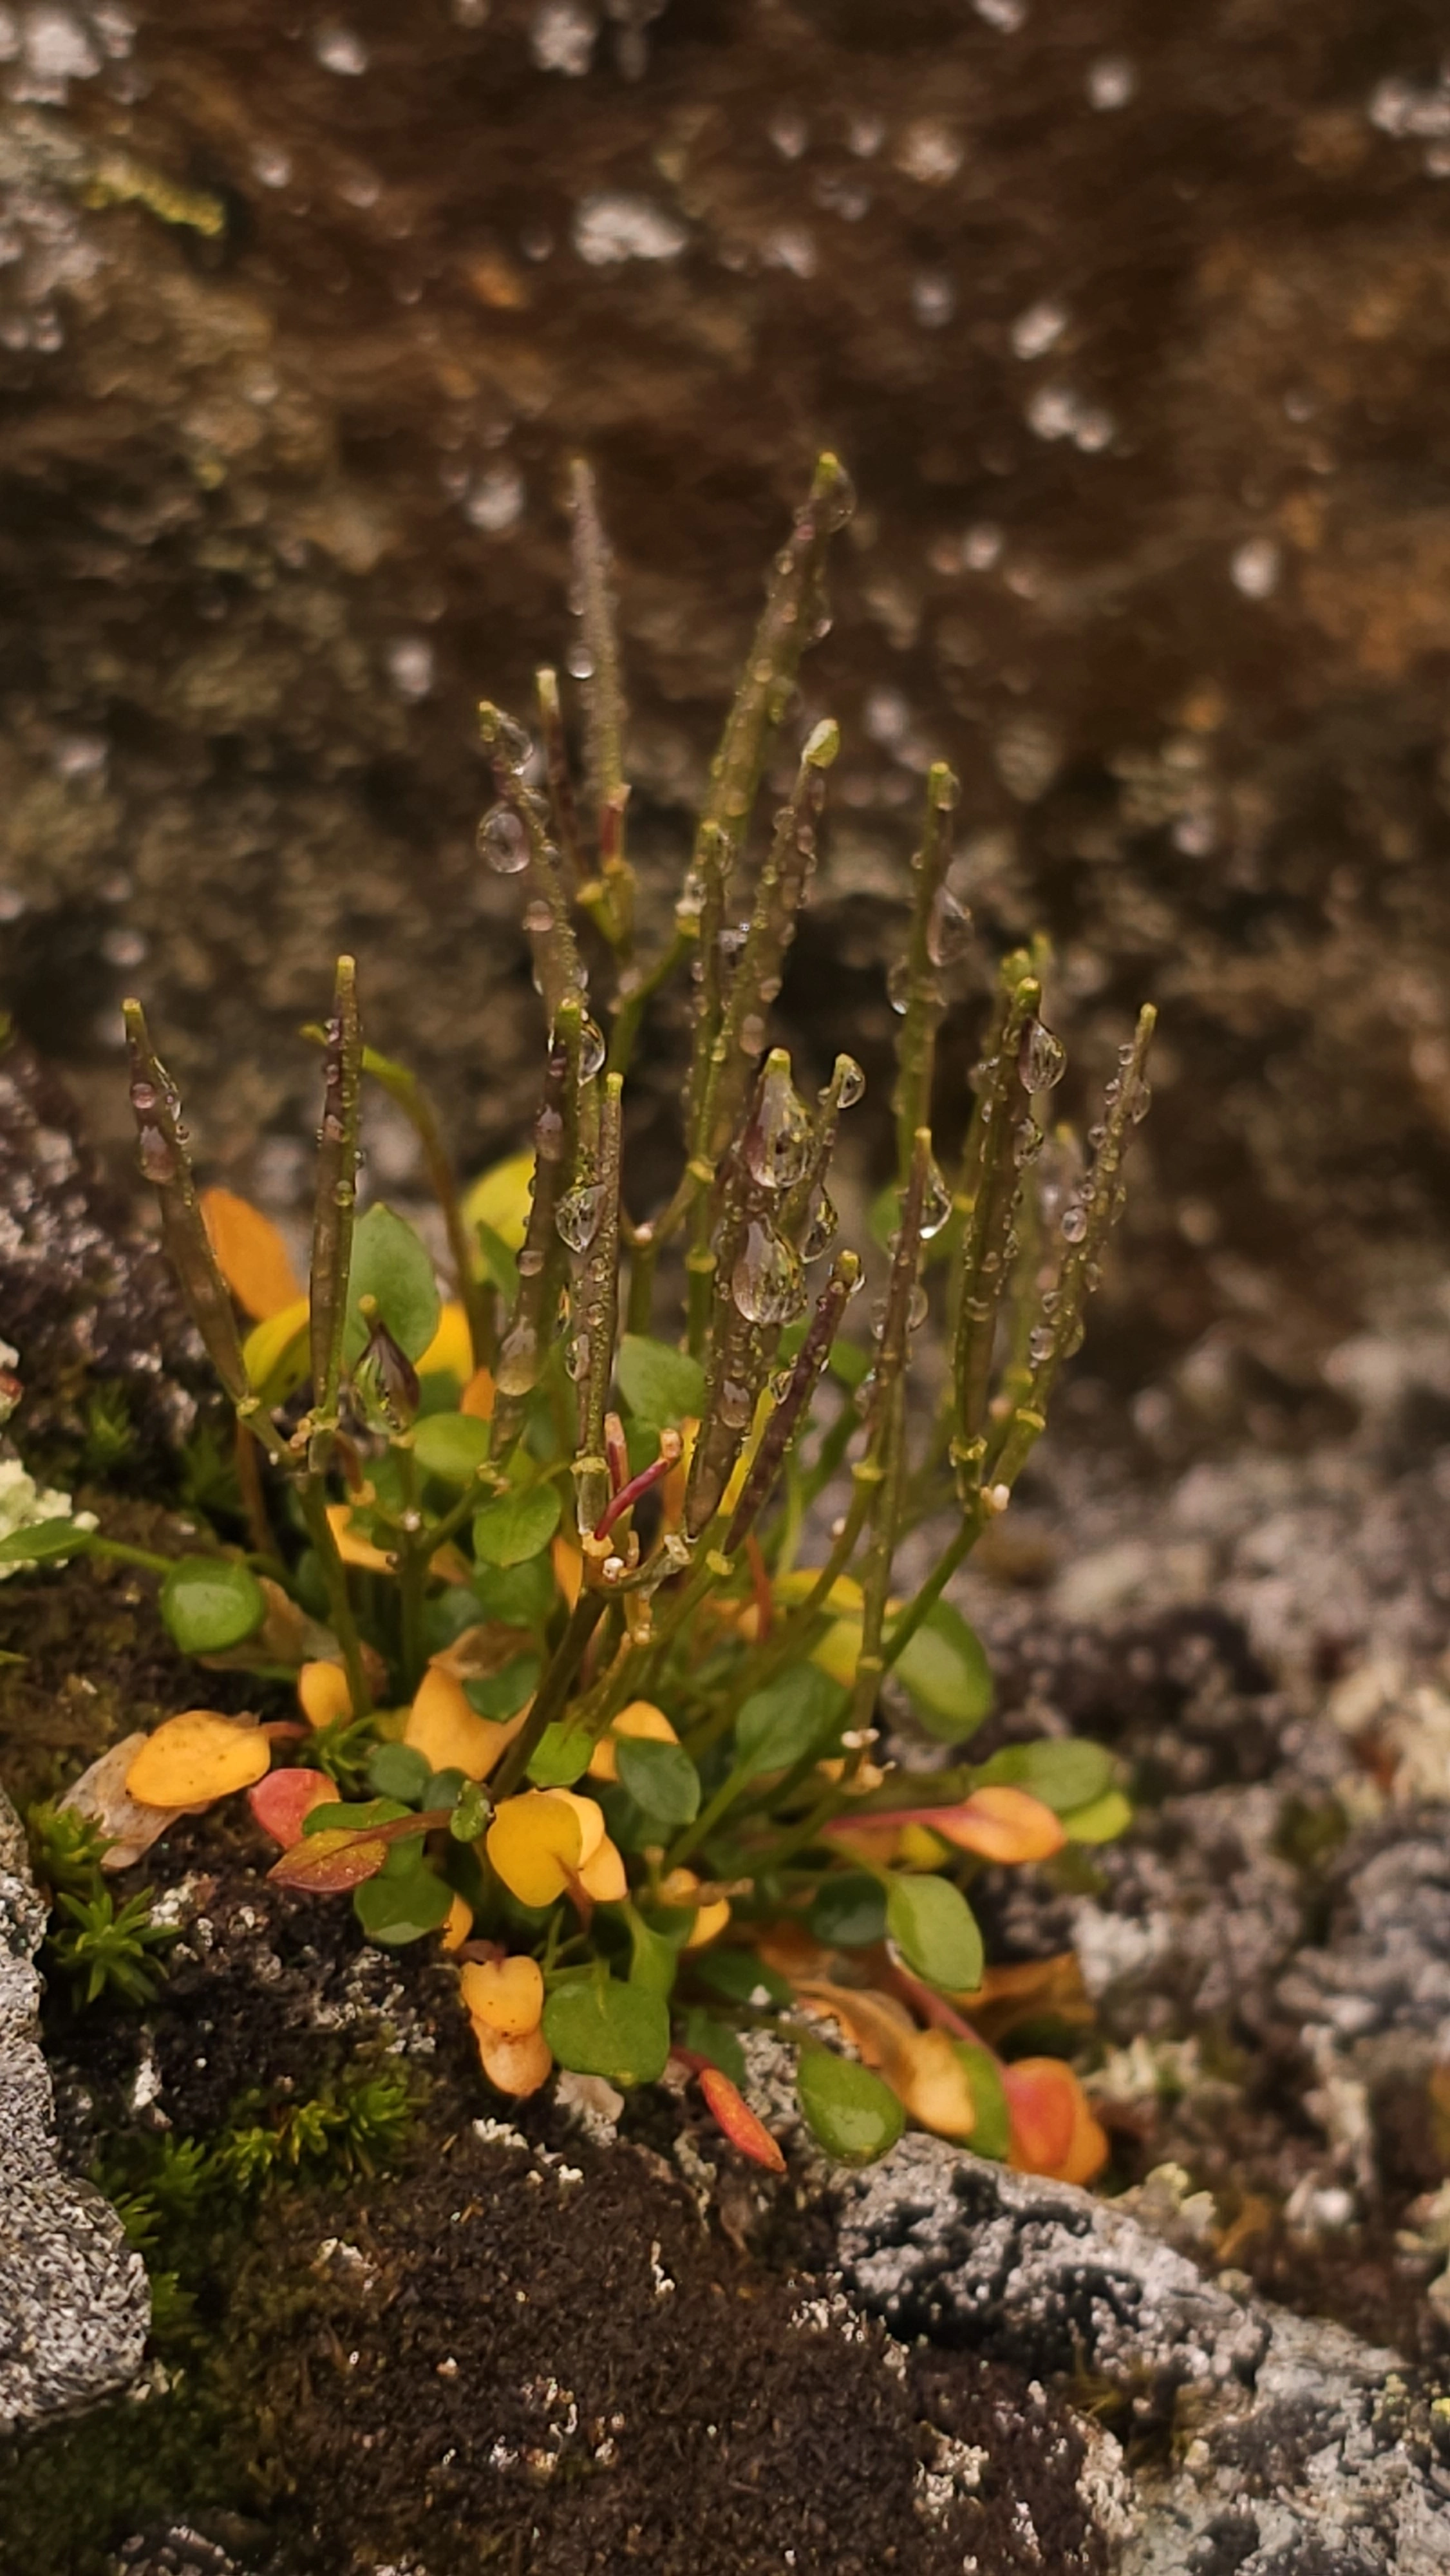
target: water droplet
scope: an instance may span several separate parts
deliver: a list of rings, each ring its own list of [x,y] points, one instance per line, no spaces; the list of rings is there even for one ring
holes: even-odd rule
[[[703,877],[697,869],[691,868],[684,879],[676,906],[677,917],[684,919],[698,919],[703,908],[705,889]]]
[[[490,809],[478,827],[477,842],[479,853],[496,872],[505,875],[518,874],[527,867],[529,860],[528,838],[522,822],[509,806],[499,804]]]
[[[917,1283],[913,1289],[908,1303],[907,1322],[909,1329],[916,1330],[925,1322],[929,1309],[928,1293],[922,1283]]]
[[[1020,1122],[1015,1132],[1013,1143],[1013,1160],[1018,1169],[1022,1169],[1034,1161],[1043,1148],[1044,1132],[1031,1117]]]
[[[812,1195],[801,1249],[802,1257],[808,1263],[820,1258],[828,1249],[838,1233],[839,1219],[836,1209],[824,1187],[818,1187]]]
[[[554,927],[554,915],[551,905],[543,898],[536,898],[527,905],[522,916],[524,929],[534,935],[543,935]]]
[[[1081,1348],[1085,1339],[1086,1328],[1084,1319],[1078,1315],[1068,1328],[1062,1347],[1062,1356],[1071,1357]]]
[[[580,1079],[590,1080],[602,1070],[606,1059],[606,1044],[602,1032],[592,1019],[586,1018],[581,1025]]]
[[[991,1301],[981,1296],[969,1296],[963,1299],[964,1312],[972,1322],[984,1322],[988,1320],[992,1311]]]
[[[948,1222],[952,1213],[951,1194],[934,1159],[928,1166],[922,1204],[920,1235],[923,1242],[932,1240]]]
[[[603,1210],[604,1192],[599,1184],[584,1184],[568,1192],[561,1200],[556,1212],[556,1226],[558,1234],[569,1250],[578,1255],[586,1253],[597,1234]]]
[[[905,958],[897,958],[888,971],[887,990],[892,1009],[903,1016],[907,1009],[911,993],[911,977],[909,963]]]
[[[957,961],[965,952],[971,941],[972,922],[970,913],[945,886],[938,890],[933,903],[927,929],[927,948],[932,964],[944,968]]]
[[[734,1303],[745,1320],[762,1325],[779,1325],[790,1321],[803,1310],[807,1294],[801,1258],[775,1231],[761,1222],[750,1223],[746,1243],[733,1268],[729,1288]]]
[[[838,1103],[840,1110],[848,1110],[859,1102],[866,1090],[866,1076],[860,1064],[851,1056],[841,1055],[836,1058],[835,1073]]]
[[[749,1387],[737,1381],[726,1380],[721,1383],[718,1398],[719,1417],[729,1428],[742,1428],[750,1421],[753,1409]]]
[[[746,1014],[740,1024],[739,1033],[739,1044],[742,1052],[750,1056],[757,1056],[764,1048],[766,1036],[766,1024],[763,1015],[756,1013]]]
[[[1064,1211],[1061,1221],[1061,1230],[1064,1240],[1073,1245],[1083,1241],[1088,1231],[1088,1211],[1080,1200],[1071,1203]]]
[[[138,1157],[143,1175],[150,1181],[159,1185],[167,1184],[177,1178],[178,1166],[177,1157],[169,1141],[159,1127],[143,1123],[138,1134]]]
[[[1051,1358],[1055,1345],[1055,1335],[1053,1327],[1045,1324],[1034,1327],[1029,1337],[1028,1356],[1034,1366],[1042,1365]]]
[[[530,1392],[537,1380],[539,1365],[538,1337],[531,1323],[521,1319],[511,1327],[500,1348],[495,1376],[498,1392],[510,1397],[524,1395]]]
[[[1024,1088],[1033,1096],[1053,1087],[1061,1080],[1066,1064],[1066,1051],[1061,1041],[1041,1020],[1034,1017],[1026,1025],[1019,1050],[1018,1071]]]
[[[563,1147],[564,1125],[561,1115],[551,1108],[541,1111],[536,1122],[535,1135],[536,1154],[541,1160],[552,1162],[559,1160]]]
[[[566,1348],[565,1363],[567,1373],[571,1380],[576,1382],[584,1376],[589,1366],[590,1348],[590,1339],[587,1333],[581,1332],[570,1340]]]
[[[138,1080],[131,1085],[130,1092],[131,1105],[138,1116],[145,1116],[156,1108],[159,1096],[155,1086],[148,1081]]]
[[[517,1267],[521,1278],[538,1276],[544,1267],[544,1254],[538,1247],[525,1245],[520,1250],[517,1256]]]
[[[808,1112],[794,1089],[788,1056],[777,1052],[767,1060],[757,1104],[743,1139],[744,1158],[751,1175],[764,1189],[785,1190],[801,1179],[809,1162],[813,1126]]]

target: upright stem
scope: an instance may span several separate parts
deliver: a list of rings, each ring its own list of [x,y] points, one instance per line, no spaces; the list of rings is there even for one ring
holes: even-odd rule
[[[488,1788],[495,1806],[512,1794],[522,1780],[547,1728],[558,1719],[566,1703],[569,1690],[591,1636],[605,1608],[607,1596],[600,1590],[587,1588],[580,1593],[561,1641],[542,1677],[528,1719],[510,1747]]]
[[[361,1641],[352,1608],[345,1569],[327,1516],[324,1482],[319,1474],[309,1471],[298,1477],[298,1498],[308,1533],[319,1560],[328,1597],[330,1622],[342,1652],[354,1719],[368,1715],[371,1707]]]
[[[347,1316],[347,1301],[356,1201],[361,1092],[362,1046],[354,959],[343,955],[337,963],[333,1016],[327,1026],[324,1104],[319,1143],[310,1283],[310,1322],[314,1420],[321,1447],[315,1463],[322,1464],[328,1440],[336,1425]]]

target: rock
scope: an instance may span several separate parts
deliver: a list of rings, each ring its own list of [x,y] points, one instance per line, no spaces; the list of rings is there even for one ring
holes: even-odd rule
[[[846,2287],[902,2335],[918,2334],[1013,2361],[1051,2379],[1104,2382],[1142,2423],[1172,2424],[1173,2450],[1160,2465],[1150,2451],[1134,2477],[1135,2527],[1121,2538],[1120,2576],[1432,2576],[1450,2557],[1450,2406],[1417,2393],[1393,2353],[1363,2344],[1339,2328],[1232,2295],[1124,2212],[1071,2187],[1009,2172],[933,2140],[911,2136],[883,2163],[847,2185],[839,2222],[839,2254]]]
[[[139,2371],[151,2312],[142,2258],[127,2247],[119,2222],[101,2195],[60,2168],[53,2145],[51,2081],[35,2034],[40,1982],[33,1963],[45,1926],[45,1911],[27,1869],[23,1827],[0,1791],[0,2434],[75,2411],[125,2387]]]

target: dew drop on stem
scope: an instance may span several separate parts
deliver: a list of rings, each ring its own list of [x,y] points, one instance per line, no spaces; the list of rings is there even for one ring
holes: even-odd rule
[[[584,1184],[564,1194],[556,1211],[556,1228],[561,1239],[569,1250],[577,1255],[586,1253],[597,1234],[603,1210],[604,1192],[599,1184]]]
[[[1064,1239],[1070,1244],[1077,1244],[1084,1240],[1088,1229],[1088,1211],[1081,1201],[1073,1201],[1064,1211],[1061,1221],[1061,1231]]]
[[[972,933],[971,914],[946,887],[941,887],[934,898],[927,926],[927,951],[933,965],[944,969],[961,958],[969,946]]]
[[[811,1116],[793,1087],[788,1057],[780,1055],[769,1058],[761,1083],[758,1101],[743,1138],[744,1158],[753,1179],[762,1187],[781,1192],[802,1179],[809,1162],[812,1144]]]
[[[507,805],[496,805],[484,817],[478,828],[477,843],[479,853],[496,872],[506,876],[521,873],[529,863],[529,849],[526,831],[518,816]]]
[[[1053,1087],[1061,1080],[1066,1064],[1066,1051],[1061,1041],[1041,1020],[1034,1017],[1028,1023],[1022,1037],[1017,1068],[1022,1084],[1029,1094],[1036,1095]]]
[[[753,1409],[749,1388],[741,1382],[725,1380],[720,1387],[718,1401],[719,1418],[730,1428],[742,1428],[749,1422]]]
[[[606,1042],[597,1024],[591,1018],[585,1018],[581,1027],[580,1076],[582,1080],[590,1080],[601,1071],[606,1059]]]
[[[920,1234],[922,1241],[929,1241],[939,1234],[948,1222],[952,1212],[951,1194],[936,1163],[933,1159],[928,1165],[922,1203]]]
[[[807,1263],[818,1259],[826,1252],[835,1239],[839,1226],[837,1210],[825,1189],[821,1187],[812,1193],[801,1249],[802,1257]]]
[[[866,1077],[863,1069],[854,1058],[842,1054],[836,1060],[835,1075],[838,1106],[843,1111],[855,1106],[863,1096],[866,1088]]]
[[[760,1325],[779,1325],[793,1320],[803,1309],[807,1295],[801,1258],[772,1228],[756,1220],[748,1226],[745,1245],[735,1263],[730,1280],[730,1297],[745,1320]]]

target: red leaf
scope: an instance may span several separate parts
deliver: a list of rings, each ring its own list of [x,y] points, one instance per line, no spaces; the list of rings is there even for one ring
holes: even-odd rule
[[[1011,2117],[1014,2164],[1028,2171],[1052,2175],[1066,2162],[1073,2142],[1079,2089],[1070,2069],[1056,2060],[1036,2059],[1002,2067],[1002,2078]]]
[[[332,1830],[301,1838],[268,1872],[270,1881],[306,1892],[327,1894],[348,1891],[379,1872],[385,1864],[389,1847],[378,1831],[362,1834]]]
[[[698,2073],[702,2094],[716,2122],[733,2145],[749,2159],[776,2173],[786,2172],[785,2158],[777,2142],[744,2100],[734,2083],[718,2068],[706,2063]]]
[[[334,1782],[322,1771],[301,1767],[271,1771],[248,1792],[248,1801],[257,1822],[285,1849],[290,1849],[302,1837],[303,1819],[314,1807],[324,1803],[339,1803],[339,1792]]]

